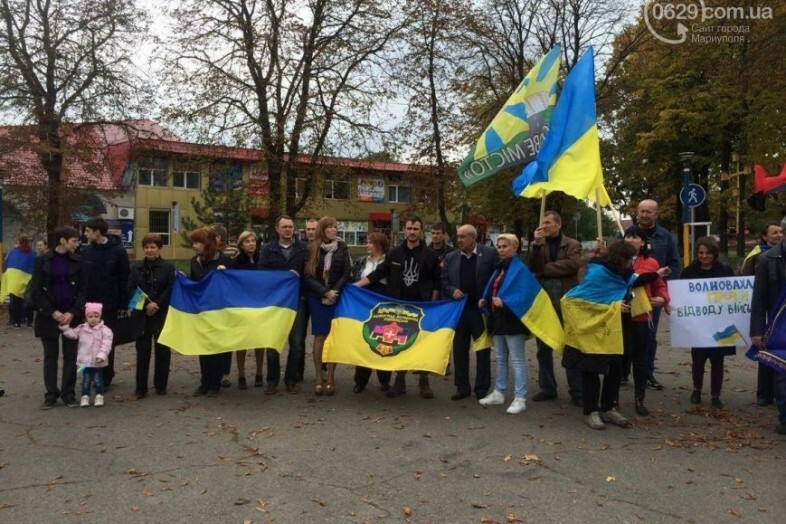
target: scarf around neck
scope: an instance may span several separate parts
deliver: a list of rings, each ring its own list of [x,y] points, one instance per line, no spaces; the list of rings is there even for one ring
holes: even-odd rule
[[[323,278],[325,282],[327,282],[330,268],[331,268],[333,252],[334,254],[337,249],[338,245],[338,238],[332,242],[328,244],[329,243],[321,242],[321,249],[327,254],[325,254],[323,270]]]

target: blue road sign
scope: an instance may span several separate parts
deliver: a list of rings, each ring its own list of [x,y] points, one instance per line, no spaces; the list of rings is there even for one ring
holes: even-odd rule
[[[701,185],[692,183],[683,188],[680,193],[680,200],[682,204],[690,208],[694,208],[703,204],[706,199],[706,192]]]

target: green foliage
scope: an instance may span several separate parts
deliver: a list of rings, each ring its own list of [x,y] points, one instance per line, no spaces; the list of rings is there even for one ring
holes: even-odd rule
[[[259,204],[259,199],[249,193],[248,189],[244,183],[240,183],[226,170],[216,176],[212,177],[210,183],[206,184],[200,194],[200,198],[192,197],[191,202],[194,212],[194,217],[184,216],[180,219],[184,229],[181,234],[185,248],[191,245],[189,235],[191,231],[200,227],[218,225],[224,226],[227,230],[229,238],[235,238],[245,230],[249,229],[251,213]],[[229,239],[224,239],[225,244]]]

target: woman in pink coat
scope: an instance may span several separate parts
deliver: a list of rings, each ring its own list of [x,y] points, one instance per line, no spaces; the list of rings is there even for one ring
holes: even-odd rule
[[[103,368],[107,366],[109,355],[112,349],[113,332],[101,321],[102,309],[102,303],[86,303],[85,308],[86,322],[73,328],[67,325],[60,325],[64,337],[78,341],[77,365],[84,366],[82,382],[82,395],[79,407],[88,407],[90,403],[90,395],[91,383],[94,383],[96,392],[94,405],[101,408],[104,404]]]

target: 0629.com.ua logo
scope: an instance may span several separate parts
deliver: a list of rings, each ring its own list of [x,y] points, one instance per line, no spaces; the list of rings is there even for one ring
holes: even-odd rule
[[[648,29],[655,38],[667,44],[680,44],[688,41],[699,44],[722,43],[743,43],[751,29],[751,21],[773,19],[773,11],[771,7],[763,5],[730,5],[718,6],[711,5],[712,0],[647,0],[643,6],[645,23]],[[748,0],[739,0],[740,4],[749,4]]]

